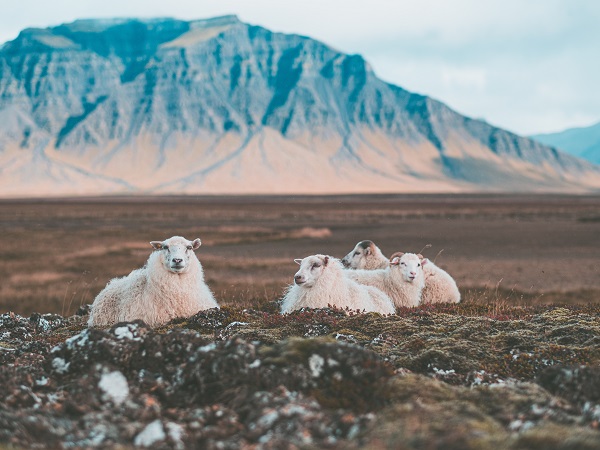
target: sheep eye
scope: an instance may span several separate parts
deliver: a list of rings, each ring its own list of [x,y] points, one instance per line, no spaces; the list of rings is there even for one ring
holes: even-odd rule
[[[167,245],[163,245],[163,249],[165,250],[169,250],[169,247]]]
[[[358,253],[360,252],[356,251],[353,256],[357,256],[360,254]]]
[[[418,263],[418,267],[421,267],[421,265],[422,264]]]
[[[192,246],[188,245],[187,248],[187,250],[192,250]]]
[[[401,265],[406,266],[406,263],[405,262],[401,262]]]
[[[312,265],[312,269],[320,267],[320,264],[316,263]]]

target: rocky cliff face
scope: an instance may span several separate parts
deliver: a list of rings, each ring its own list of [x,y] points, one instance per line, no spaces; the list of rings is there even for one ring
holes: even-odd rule
[[[461,115],[437,101],[380,81],[360,55],[346,55],[307,37],[274,33],[263,28],[242,23],[234,16],[188,22],[169,19],[137,20],[82,20],[48,29],[28,29],[0,48],[0,195],[38,195],[122,192],[189,193],[314,193],[503,190],[587,190],[600,187],[599,168],[534,142]]]

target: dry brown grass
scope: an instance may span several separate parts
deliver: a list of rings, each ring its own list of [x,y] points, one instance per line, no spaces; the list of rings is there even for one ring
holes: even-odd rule
[[[466,302],[509,304],[577,303],[600,302],[600,222],[588,218],[598,216],[600,197],[534,196],[387,196],[212,198],[183,197],[90,199],[84,200],[0,201],[0,223],[4,239],[0,251],[0,312],[11,310],[28,316],[32,311],[71,314],[82,304],[89,303],[111,278],[124,275],[143,265],[151,250],[148,242],[178,234],[189,238],[202,237],[203,245],[198,252],[209,284],[222,304],[251,305],[279,298],[297,269],[293,259],[316,253],[344,256],[359,240],[372,239],[388,255],[398,250],[422,252],[455,277]]]

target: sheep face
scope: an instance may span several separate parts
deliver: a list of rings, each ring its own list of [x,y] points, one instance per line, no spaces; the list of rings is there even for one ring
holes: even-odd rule
[[[330,262],[329,256],[321,255],[313,255],[300,260],[299,258],[294,261],[299,264],[300,268],[293,278],[296,285],[308,288],[313,287],[327,266]]]
[[[412,283],[424,276],[423,271],[423,265],[426,264],[427,260],[423,258],[420,254],[418,255],[411,253],[404,253],[398,252],[391,256],[390,261],[390,265],[393,270],[399,271],[400,275],[404,281]]]
[[[193,241],[191,241],[179,236],[175,236],[163,241],[153,241],[149,243],[157,250],[162,252],[162,262],[167,271],[177,274],[185,273],[188,270],[190,258],[193,254],[193,251],[200,247],[201,242],[198,238]]]
[[[368,259],[373,256],[375,249],[375,245],[371,240],[366,240],[358,243],[353,250],[344,257],[341,261],[344,267],[352,269],[365,269]]]

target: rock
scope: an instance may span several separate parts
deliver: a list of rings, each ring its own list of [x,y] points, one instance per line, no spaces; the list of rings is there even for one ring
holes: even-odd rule
[[[354,448],[362,446],[380,448],[592,448],[600,442],[599,344],[589,334],[600,326],[600,307],[505,309],[501,319],[487,317],[494,313],[491,309],[460,305],[406,309],[386,318],[376,314],[347,315],[334,309],[304,310],[282,317],[267,304],[264,310],[245,310],[233,307],[209,310],[153,330],[142,322],[118,323],[108,329],[84,329],[85,315],[66,318],[36,314],[27,319],[10,313],[0,316],[0,349],[4,362],[0,367],[0,383],[6,395],[0,397],[0,446],[96,448],[137,446],[164,449],[205,448]],[[306,337],[307,329],[326,336]]]
[[[587,409],[594,409],[597,405],[600,412],[600,367],[596,366],[573,366],[555,365],[548,368],[541,372],[537,378],[538,383],[550,392],[566,399],[581,407],[587,405]],[[595,419],[600,421],[600,415]]]

